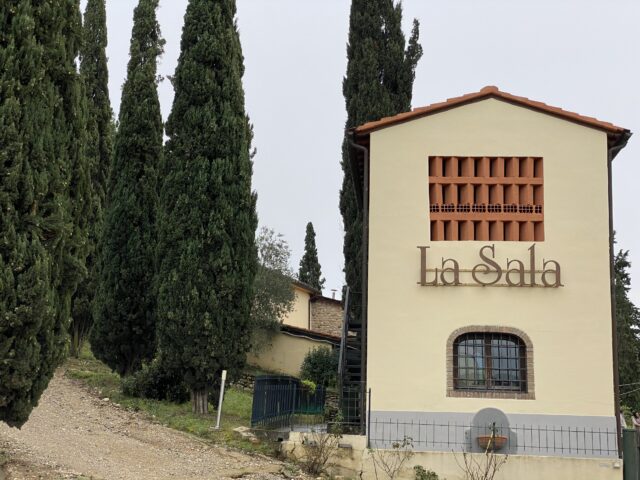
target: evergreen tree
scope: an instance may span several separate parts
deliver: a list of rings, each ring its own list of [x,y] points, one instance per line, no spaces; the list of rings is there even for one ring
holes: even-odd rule
[[[99,246],[98,277],[94,314],[95,323],[91,333],[91,344],[94,354],[122,376],[127,375],[140,367],[142,362],[152,359],[155,352],[155,301],[154,288],[157,194],[157,172],[163,153],[163,127],[157,91],[157,58],[162,53],[164,44],[156,17],[158,0],[140,0],[135,10],[127,75],[123,90],[111,172],[109,181],[102,234]]]
[[[82,40],[82,27],[79,0],[61,0],[52,3],[63,21],[62,35],[54,47],[55,53],[48,58],[48,67],[56,81],[60,93],[61,103],[57,113],[54,117],[54,128],[57,133],[59,154],[69,173],[68,177],[61,186],[64,190],[69,225],[68,236],[53,249],[57,260],[53,262],[57,267],[54,271],[54,280],[57,292],[57,312],[60,343],[54,348],[59,354],[51,366],[51,375],[68,351],[68,330],[70,325],[72,312],[72,299],[79,284],[87,277],[86,260],[90,250],[88,239],[91,220],[91,188],[90,167],[86,149],[87,145],[87,99],[83,81],[78,71],[77,61],[79,57]],[[43,11],[43,28],[49,28],[50,19],[46,18],[46,7]]]
[[[181,52],[173,81],[175,95],[171,113],[166,126],[168,138],[159,213],[158,339],[161,354],[168,367],[180,371],[191,391],[194,413],[207,413],[207,393],[217,381],[221,370],[226,368],[233,379],[243,368],[251,336],[249,331],[253,281],[257,266],[256,247],[254,239],[257,222],[255,209],[256,197],[251,190],[252,163],[250,158],[251,128],[245,111],[242,78],[244,70],[240,41],[235,20],[236,8],[234,0],[190,0],[186,11],[181,43]]]
[[[353,128],[368,121],[410,110],[415,67],[422,54],[422,49],[418,42],[419,34],[419,21],[414,20],[412,33],[405,50],[405,38],[401,28],[402,13],[401,4],[394,5],[393,0],[352,0],[350,16],[350,27],[347,51],[347,72],[343,82],[343,91],[347,112],[346,128]],[[362,234],[362,216],[358,210],[349,163],[349,146],[345,140],[342,150],[343,185],[340,194],[340,210],[342,215],[345,233],[343,248],[346,282],[352,293],[352,308],[356,319],[360,316],[361,307],[359,301],[362,288],[362,254],[361,250]]]
[[[630,264],[628,257],[629,252],[620,250],[615,257],[614,262],[615,288],[616,315],[618,342],[618,360],[619,382],[621,386],[621,403],[629,407],[633,410],[640,410],[640,340],[638,336],[640,332],[640,312],[628,297],[631,281],[629,272]]]
[[[27,0],[8,0],[0,3],[0,179],[0,349],[0,419],[13,426],[20,426],[26,421],[65,354],[71,296],[83,275],[86,252],[86,230],[80,220],[88,187],[84,151],[85,106],[82,87],[75,63],[79,44],[79,6],[76,1],[34,2]]]
[[[315,288],[321,292],[325,281],[322,277],[321,271],[321,267],[319,263],[315,239],[315,231],[311,222],[309,222],[306,227],[305,244],[305,251],[303,257],[301,258],[298,276],[299,280]]]
[[[278,331],[285,316],[294,309],[295,293],[291,281],[293,274],[289,266],[290,252],[288,244],[281,235],[266,227],[262,227],[258,233],[256,240],[258,256],[258,267],[253,285],[253,299],[251,311],[251,350],[255,354],[268,344],[272,334]]]
[[[112,113],[108,91],[108,77],[107,60],[105,51],[107,44],[106,13],[104,0],[88,0],[84,17],[82,53],[80,70],[85,86],[88,103],[87,128],[87,156],[91,186],[89,216],[89,256],[86,263],[88,276],[79,286],[73,300],[72,322],[70,330],[71,340],[71,354],[77,357],[93,323],[91,307],[95,294],[96,280],[96,248],[102,225],[103,207],[105,200],[105,193],[113,146],[113,132]]]

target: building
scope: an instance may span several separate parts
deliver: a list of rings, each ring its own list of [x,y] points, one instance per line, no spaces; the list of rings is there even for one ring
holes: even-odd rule
[[[280,330],[271,337],[267,346],[259,351],[250,353],[246,359],[249,364],[270,372],[279,373],[295,376],[299,376],[300,368],[305,356],[311,349],[322,347],[339,348],[342,329],[343,313],[341,301],[322,296],[322,292],[302,282],[293,279],[292,284],[295,297],[292,311],[283,318]]]
[[[359,412],[351,418],[366,428],[373,444],[383,446],[410,436],[417,450],[478,449],[487,425],[495,425],[510,454],[561,456],[618,457],[617,380],[611,278],[611,162],[632,134],[623,128],[488,87],[481,91],[359,126],[350,132],[352,171],[365,223],[363,249],[369,255],[364,276],[363,324],[348,323],[348,343],[361,354],[345,361],[343,398],[358,389]],[[371,401],[367,406],[366,393],[371,389]]]

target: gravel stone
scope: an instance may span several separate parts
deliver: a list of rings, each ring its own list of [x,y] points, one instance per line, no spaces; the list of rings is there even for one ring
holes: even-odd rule
[[[141,414],[123,409],[91,393],[79,382],[66,377],[60,369],[55,375],[29,420],[20,430],[0,424],[0,451],[10,458],[4,468],[7,480],[54,479],[129,480],[197,480],[242,478],[248,480],[276,480],[285,478],[281,472],[284,464],[274,459],[260,455],[251,455],[211,444],[194,436],[151,422]],[[308,479],[303,473],[295,478]]]

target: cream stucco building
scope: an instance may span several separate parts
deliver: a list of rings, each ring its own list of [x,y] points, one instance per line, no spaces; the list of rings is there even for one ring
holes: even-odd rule
[[[360,126],[351,132],[353,174],[365,221],[364,251],[369,253],[364,275],[363,324],[351,325],[351,343],[360,353],[342,373],[346,388],[361,385],[359,422],[368,423],[371,440],[388,441],[384,428],[394,426],[413,438],[431,438],[415,448],[449,451],[461,445],[475,446],[473,427],[496,421],[509,444],[509,453],[581,456],[617,456],[615,346],[611,290],[611,161],[629,139],[629,130],[487,87],[475,93]],[[364,392],[371,389],[371,403],[367,406]]]
[[[332,298],[322,297],[322,292],[302,282],[295,280],[291,282],[294,295],[293,309],[282,319],[280,331],[272,335],[265,346],[258,351],[250,352],[247,357],[247,363],[269,372],[279,373],[297,377],[300,373],[300,367],[307,353],[315,348],[337,348],[340,343],[343,316],[341,302]]]

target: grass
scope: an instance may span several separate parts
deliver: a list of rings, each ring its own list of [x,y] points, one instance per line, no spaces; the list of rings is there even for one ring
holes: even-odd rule
[[[192,414],[190,402],[179,404],[166,401],[160,401],[127,396],[122,393],[119,376],[94,357],[86,345],[78,358],[69,358],[65,364],[66,376],[81,381],[91,388],[101,398],[107,398],[125,408],[145,414],[152,420],[172,428],[192,434],[217,444],[222,444],[250,452],[270,455],[274,454],[274,446],[268,442],[252,443],[236,434],[233,429],[239,426],[250,426],[252,394],[232,387],[226,389],[223,405],[220,430],[215,430],[216,414],[212,405],[209,406],[212,414],[205,416]]]

